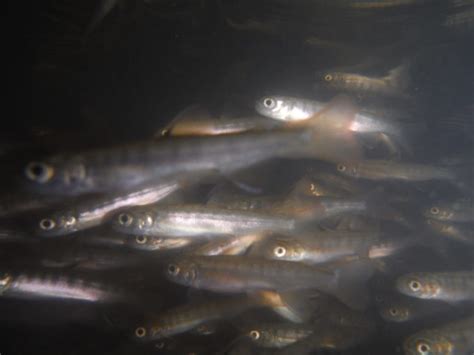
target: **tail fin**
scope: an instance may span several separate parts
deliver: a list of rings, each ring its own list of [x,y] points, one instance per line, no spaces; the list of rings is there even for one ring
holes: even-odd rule
[[[310,119],[296,123],[292,123],[292,125],[301,125],[309,127],[313,134],[313,143],[310,148],[314,153],[317,158],[330,161],[353,160],[360,160],[362,157],[362,149],[354,134],[350,129],[350,126],[354,120],[357,108],[353,102],[348,97],[342,96],[338,96],[329,102],[327,106],[316,114]]]

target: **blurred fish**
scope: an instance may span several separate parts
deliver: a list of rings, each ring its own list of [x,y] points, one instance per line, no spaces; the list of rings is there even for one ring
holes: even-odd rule
[[[470,355],[474,349],[474,337],[471,335],[474,334],[474,317],[470,317],[448,323],[439,327],[422,330],[409,337],[404,341],[403,346],[404,352],[408,355],[439,355],[443,354],[464,355]]]
[[[448,15],[444,23],[444,26],[451,28],[470,30],[474,27],[474,7],[472,6],[468,7],[452,14]]]
[[[393,97],[407,97],[406,88],[407,90],[409,82],[408,71],[408,65],[403,64],[389,71],[388,75],[381,77],[370,77],[355,73],[335,72],[328,72],[324,74],[323,79],[326,85],[331,88],[344,91],[353,92],[357,94],[372,94]]]
[[[461,224],[449,223],[431,219],[427,219],[427,224],[429,228],[438,234],[445,237],[449,240],[454,240],[463,243],[474,245],[474,231],[471,224],[465,225]]]
[[[454,183],[457,179],[457,174],[451,169],[443,167],[429,165],[381,160],[366,160],[358,162],[345,162],[337,164],[337,170],[341,173],[352,177],[373,180],[390,180],[413,181],[446,180]]]
[[[33,161],[27,164],[24,170],[24,180],[32,189],[43,193],[67,195],[76,195],[91,192],[105,192],[117,189],[123,190],[147,183],[158,183],[165,178],[188,177],[218,172],[229,174],[238,170],[275,157],[288,157],[292,158],[311,157],[325,160],[346,159],[358,159],[361,154],[360,147],[337,141],[335,136],[320,133],[313,125],[315,121],[331,121],[333,116],[350,115],[353,111],[335,99],[324,112],[308,122],[301,128],[211,136],[177,138],[153,141],[147,141],[110,148],[93,150],[77,154],[51,156],[42,161]]]
[[[441,202],[434,204],[429,208],[423,211],[424,216],[428,218],[437,220],[441,221],[452,222],[474,222],[474,206],[472,200],[468,199],[462,199],[451,202]]]
[[[378,234],[374,233],[338,232],[329,232],[309,233],[305,235],[298,235],[293,238],[285,237],[272,238],[262,246],[263,255],[267,258],[277,260],[299,261],[309,264],[319,264],[335,260],[343,257],[352,256],[358,256],[367,257],[369,253],[370,247],[378,241]]]
[[[451,303],[462,301],[474,300],[474,271],[453,271],[449,272],[424,272],[412,273],[401,276],[396,281],[396,289],[403,294],[414,297],[424,299],[442,300]]]
[[[38,234],[44,236],[57,236],[69,234],[102,224],[107,217],[115,211],[128,207],[146,205],[154,203],[166,197],[180,188],[181,184],[177,181],[171,181],[156,185],[144,187],[130,192],[118,193],[110,196],[108,195],[86,200],[75,205],[73,209],[54,212],[48,217],[41,218],[36,229]]]
[[[259,323],[245,327],[242,333],[247,336],[256,344],[261,347],[268,348],[281,348],[301,340],[313,334],[313,327],[308,324],[297,324],[285,322],[274,323]]]
[[[345,303],[355,308],[365,308],[368,301],[367,291],[365,287],[365,281],[372,275],[373,266],[365,261],[356,261],[334,266],[332,270],[319,269],[300,263],[281,260],[267,260],[254,257],[232,256],[194,256],[178,258],[167,266],[166,275],[172,281],[186,286],[228,293],[265,290],[278,290],[282,291],[296,289],[317,289],[323,292],[335,295]]]
[[[0,280],[0,297],[31,299],[45,298],[62,299],[69,299],[90,302],[112,302],[123,301],[126,297],[123,291],[105,284],[59,271],[42,273],[38,272],[29,273],[23,272],[10,272],[6,271],[1,273]]]

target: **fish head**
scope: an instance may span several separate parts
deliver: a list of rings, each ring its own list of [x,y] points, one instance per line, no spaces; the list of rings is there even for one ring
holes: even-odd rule
[[[446,221],[451,219],[453,215],[453,210],[446,206],[445,206],[438,204],[425,209],[423,212],[424,216],[428,218],[432,218],[433,219]]]
[[[280,96],[265,96],[256,101],[255,107],[256,111],[263,116],[282,121],[295,121],[304,120],[312,117],[314,113],[309,110],[306,110],[302,101],[295,98]]]
[[[72,211],[68,211],[70,212],[53,214],[50,216],[46,216],[40,219],[37,224],[36,230],[39,235],[46,236],[58,236],[66,234],[71,233],[77,230],[77,225],[78,221],[75,215]]]
[[[12,275],[7,272],[0,272],[0,295],[2,295],[10,286],[13,280],[13,279]]]
[[[247,327],[244,331],[244,335],[249,338],[256,344],[262,346],[268,346],[274,343],[274,336],[272,331],[264,326],[260,325],[255,325]]]
[[[357,166],[357,164],[353,162],[345,161],[347,162],[341,162],[336,165],[336,168],[338,172],[347,176],[355,177],[359,177]]]
[[[425,299],[430,299],[435,297],[441,292],[441,287],[439,283],[435,278],[423,273],[409,273],[411,274],[404,275],[400,277],[396,280],[396,286],[397,290],[403,294],[413,297]]]
[[[28,185],[32,187],[37,191],[47,193],[59,193],[69,195],[76,195],[80,193],[89,191],[91,187],[88,180],[86,168],[80,160],[76,159],[66,160],[59,158],[48,161],[34,161],[27,164],[24,169],[24,176]]]
[[[127,233],[131,233],[139,235],[147,234],[148,229],[153,225],[155,219],[152,214],[144,210],[139,209],[133,210],[133,209],[122,212],[116,215],[112,222],[112,227],[116,230]],[[144,245],[148,239],[144,238],[139,241]]]
[[[140,341],[145,342],[153,340],[158,340],[167,337],[167,328],[165,323],[161,324],[160,322],[154,322],[153,325],[140,325],[134,329],[134,333],[133,335],[136,340]]]
[[[276,238],[269,241],[266,245],[264,249],[264,256],[269,259],[277,260],[298,261],[302,260],[304,252],[304,248],[296,240],[280,238]]]
[[[192,286],[196,283],[198,275],[198,268],[196,264],[191,260],[177,259],[167,264],[165,272],[166,276],[169,280],[182,285],[187,286]]]
[[[344,74],[339,72],[335,72],[329,71],[331,72],[326,72],[322,73],[321,79],[321,83],[326,86],[330,87],[334,87],[336,88],[340,85],[343,80],[344,82]]]
[[[439,334],[433,334],[427,331],[423,331],[408,338],[404,341],[403,346],[405,354],[412,355],[430,355],[453,354],[453,344],[446,338]]]

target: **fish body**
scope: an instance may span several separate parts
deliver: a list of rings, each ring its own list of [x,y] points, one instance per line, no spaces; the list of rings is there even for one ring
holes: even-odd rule
[[[270,213],[239,210],[232,210],[202,205],[178,205],[176,206],[156,206],[152,208],[136,209],[119,214],[114,221],[113,226],[116,230],[127,233],[145,235],[164,235],[172,237],[195,237],[199,236],[240,235],[269,231],[285,231],[290,232],[295,229],[295,222],[293,218]]]
[[[225,237],[217,239],[212,240],[206,243],[195,248],[191,253],[194,255],[202,255],[206,256],[221,255],[242,255],[255,243],[265,238],[267,236],[263,234],[251,234],[249,235]]]
[[[322,232],[314,234],[301,236],[296,236],[292,238],[279,237],[269,240],[264,247],[264,255],[266,258],[278,260],[298,261],[310,264],[317,264],[327,262],[348,256],[363,255],[367,255],[371,246],[378,241],[378,237],[377,233],[337,232]]]
[[[113,212],[128,207],[152,204],[166,197],[175,191],[179,189],[180,185],[176,180],[171,182],[165,183],[138,189],[130,192],[117,194],[110,196],[106,195],[101,197],[86,200],[76,205],[74,209],[62,211],[53,212],[50,217],[42,217],[38,223],[37,234],[44,236],[58,236],[72,233],[99,225]]]
[[[403,294],[413,297],[424,299],[442,300],[451,303],[462,301],[474,300],[474,271],[452,271],[454,272],[412,273],[404,275],[398,278],[396,282],[396,289]]]
[[[454,171],[444,167],[433,166],[429,165],[400,162],[381,160],[366,160],[358,162],[344,162],[337,165],[337,170],[341,173],[355,178],[359,178],[371,180],[390,180],[413,181],[448,180],[453,181],[457,177]]]
[[[474,349],[474,317],[471,317],[451,322],[436,328],[422,330],[407,338],[403,343],[403,347],[405,354],[410,355],[470,355]]]

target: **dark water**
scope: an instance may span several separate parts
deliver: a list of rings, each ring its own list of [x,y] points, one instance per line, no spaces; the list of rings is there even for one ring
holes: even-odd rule
[[[96,1],[47,0],[33,6],[31,19],[20,15],[25,9],[14,10],[16,26],[22,27],[30,44],[31,96],[29,84],[15,95],[16,114],[3,116],[9,127],[2,128],[2,191],[4,195],[25,193],[17,173],[26,163],[50,154],[70,152],[151,138],[184,108],[198,104],[208,109],[213,116],[255,116],[254,102],[264,95],[283,95],[326,101],[345,91],[329,87],[324,79],[325,73],[339,71],[379,78],[401,64],[406,64],[409,80],[400,97],[348,93],[360,107],[375,106],[407,113],[412,121],[406,135],[412,146],[412,154],[401,158],[422,163],[461,162],[467,172],[473,170],[474,58],[474,5],[468,1],[419,1],[414,4],[380,8],[351,8],[356,1],[335,2],[311,0],[242,1],[122,0],[86,35],[87,28],[98,5]],[[236,332],[232,322],[219,324],[217,333],[207,336],[185,334],[149,344],[137,343],[130,334],[145,315],[125,307],[99,306],[72,302],[5,299],[0,299],[0,354],[202,354],[227,353],[235,344]],[[370,282],[372,296],[380,285],[390,284],[396,276],[410,271],[473,270],[473,246],[451,242],[446,245],[413,248],[395,257],[392,275],[378,274]],[[407,324],[385,322],[376,314],[377,334],[346,353],[362,354],[402,354],[401,343],[406,336],[432,324],[441,324],[472,312],[472,302],[457,306],[445,313]],[[163,305],[154,307],[149,314],[157,314],[163,309],[187,302],[189,290],[164,280],[160,267],[141,266],[98,276],[107,279],[130,279],[140,275],[146,280],[134,282],[152,290]],[[440,198],[449,200],[470,197],[473,187],[460,191],[450,186],[427,183],[411,185],[400,194],[420,194],[419,206]],[[1,262],[7,266],[37,268],[34,261],[35,246],[2,244]],[[281,162],[278,178],[289,185],[305,164],[303,160],[294,169],[290,162]],[[2,218],[1,223],[9,228],[26,230],[31,217],[27,214],[14,219]],[[268,175],[268,191],[275,192],[275,177]],[[412,218],[422,221],[416,204]],[[262,349],[254,348],[241,353],[263,353]],[[21,82],[28,70],[13,76]],[[464,23],[455,16],[466,12]],[[276,319],[264,313],[262,319]],[[252,314],[241,317],[251,319]]]

